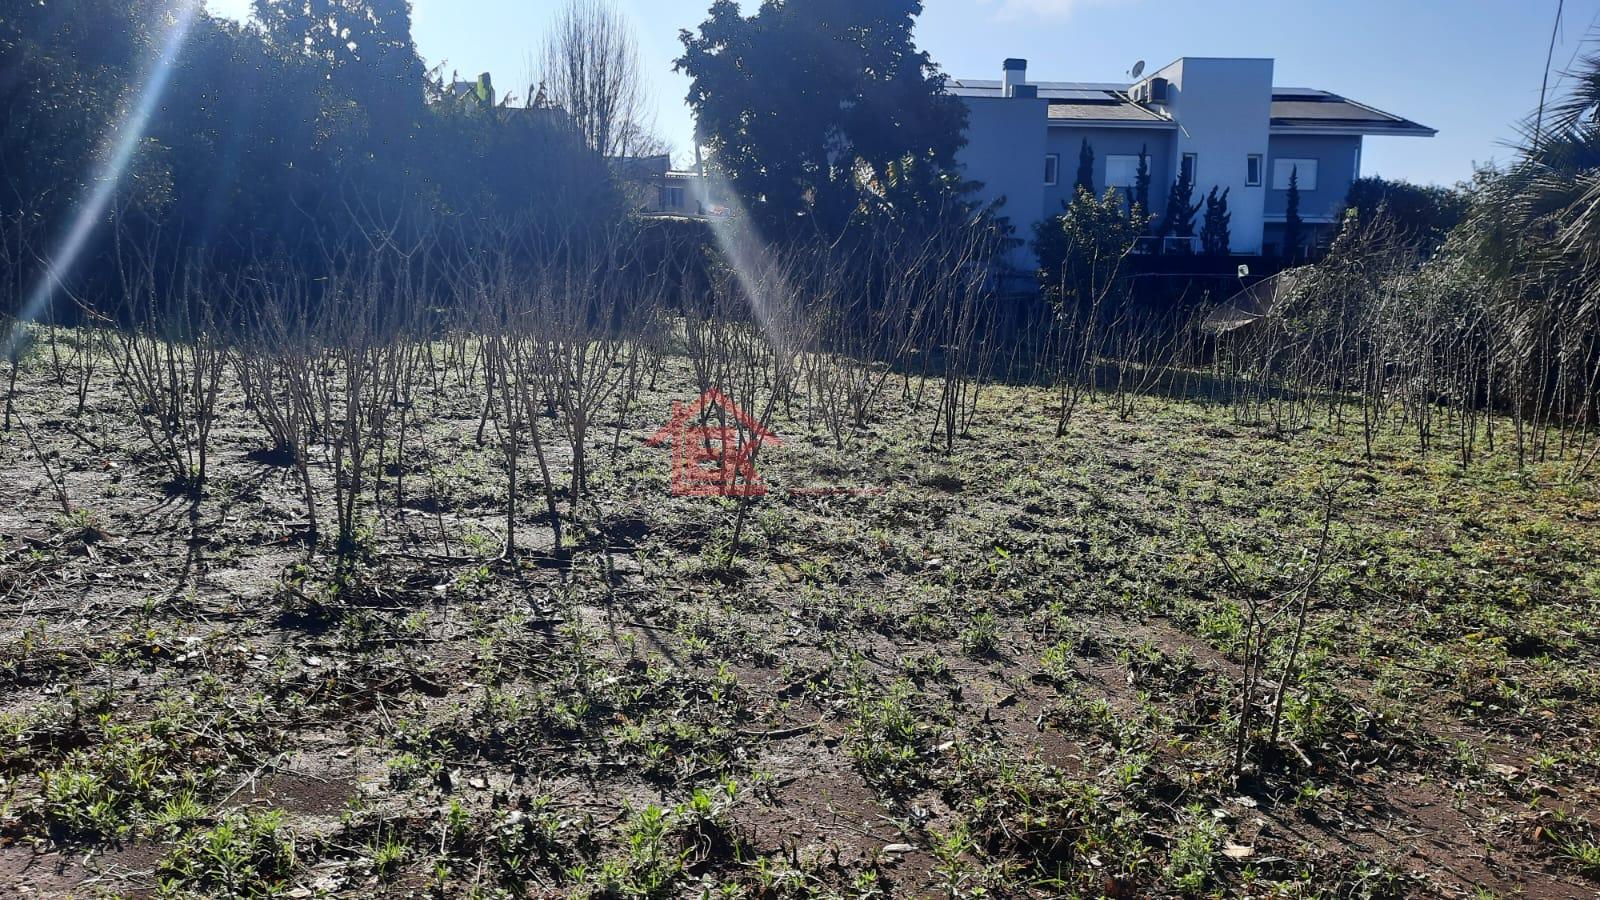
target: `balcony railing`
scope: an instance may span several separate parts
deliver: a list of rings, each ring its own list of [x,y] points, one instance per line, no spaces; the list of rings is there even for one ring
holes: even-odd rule
[[[1198,251],[1198,239],[1194,237],[1164,236],[1144,236],[1136,239],[1133,251],[1137,255],[1165,255],[1192,254]]]

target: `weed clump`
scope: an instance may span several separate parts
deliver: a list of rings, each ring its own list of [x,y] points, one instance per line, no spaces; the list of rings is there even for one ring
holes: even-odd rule
[[[264,898],[283,895],[295,867],[295,837],[284,825],[284,814],[280,809],[229,814],[211,828],[192,835],[164,857],[156,868],[161,897],[184,898],[202,896],[239,898]]]

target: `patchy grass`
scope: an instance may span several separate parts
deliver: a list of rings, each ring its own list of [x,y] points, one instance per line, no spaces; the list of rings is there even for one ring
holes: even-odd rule
[[[1327,427],[1284,434],[1197,403],[1145,397],[1125,420],[1111,403],[1086,402],[1060,439],[1050,390],[985,387],[975,428],[948,456],[927,448],[932,410],[891,389],[871,426],[841,451],[799,397],[774,423],[785,444],[759,457],[770,492],[754,504],[739,555],[729,562],[730,502],[669,495],[666,450],[642,443],[694,389],[685,361],[671,358],[628,422],[594,428],[592,487],[557,555],[530,484],[518,541],[536,553],[505,561],[502,457],[478,438],[479,390],[445,362],[412,414],[405,459],[376,460],[357,564],[341,568],[307,547],[299,487],[231,387],[218,413],[209,493],[198,505],[166,493],[103,366],[77,414],[76,388],[37,355],[23,369],[17,402],[76,507],[68,517],[19,433],[0,437],[0,879],[44,893],[151,892],[173,896],[1144,896],[1593,895],[1600,887],[1599,615],[1600,490],[1551,466],[1519,473],[1492,455],[1465,472],[1446,455],[1417,457],[1404,434],[1385,435],[1367,460],[1358,434]],[[1245,767],[1233,771],[1248,599],[1274,597],[1303,570],[1320,528],[1318,491],[1340,484],[1329,557],[1279,709],[1261,699]],[[1269,696],[1291,648],[1282,630],[1268,640]],[[1229,579],[1204,535],[1211,533],[1237,572]]]

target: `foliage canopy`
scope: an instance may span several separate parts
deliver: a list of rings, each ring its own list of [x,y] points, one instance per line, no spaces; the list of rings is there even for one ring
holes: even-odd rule
[[[876,204],[926,205],[928,196],[958,188],[952,169],[966,123],[966,106],[944,91],[945,77],[913,40],[914,23],[923,6],[918,0],[765,0],[755,15],[744,16],[733,0],[717,0],[697,32],[682,31],[683,53],[675,67],[692,79],[688,101],[695,111],[701,140],[712,150],[715,165],[746,201],[751,218],[774,238],[814,230],[837,235],[857,211]]]

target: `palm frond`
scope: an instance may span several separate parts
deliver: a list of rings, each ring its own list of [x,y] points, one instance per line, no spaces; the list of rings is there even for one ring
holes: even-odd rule
[[[1573,69],[1563,73],[1564,78],[1571,80],[1562,98],[1548,110],[1548,126],[1552,133],[1565,133],[1579,130],[1586,127],[1592,130],[1600,119],[1600,51],[1584,56]]]

